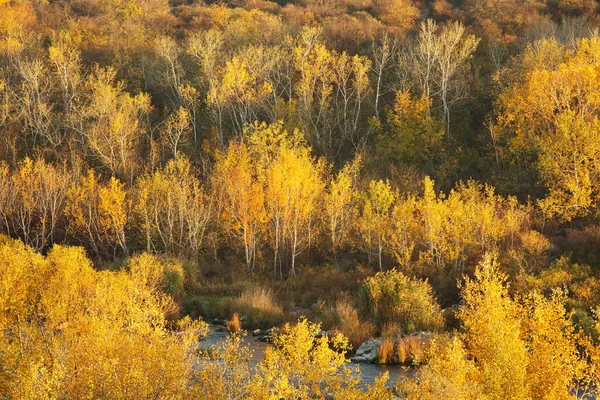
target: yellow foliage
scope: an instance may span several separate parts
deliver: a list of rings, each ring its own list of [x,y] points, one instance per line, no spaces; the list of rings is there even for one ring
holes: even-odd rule
[[[266,190],[267,208],[273,221],[274,231],[271,238],[275,243],[275,261],[280,256],[279,247],[281,243],[289,249],[292,277],[296,274],[295,262],[297,255],[309,245],[311,236],[317,230],[316,217],[325,185],[323,179],[325,167],[323,160],[314,160],[307,147],[297,147],[293,148],[282,148],[278,156],[271,164],[266,172],[267,186]]]
[[[143,232],[146,240],[146,250],[150,252],[157,249],[162,249],[176,255],[187,254],[197,257],[206,235],[207,228],[213,216],[213,205],[195,174],[191,162],[186,158],[181,156],[173,160],[169,161],[165,167],[138,179],[132,192],[135,202],[133,209],[136,220]]]
[[[352,375],[350,369],[343,367],[346,362],[345,353],[348,349],[348,340],[338,334],[330,338],[324,336],[319,339],[314,338],[320,329],[320,325],[301,319],[296,326],[286,325],[281,333],[275,337],[274,346],[267,348],[264,359],[261,363],[249,389],[251,397],[264,399],[324,397],[329,393],[336,393],[342,397],[344,391],[353,388],[358,382],[357,378]]]
[[[2,238],[0,246],[0,286],[13,288],[0,294],[0,327],[4,333],[0,338],[0,346],[3,350],[3,368],[0,372],[0,389],[11,398],[87,398],[108,397],[112,398],[183,397],[192,375],[193,361],[191,355],[198,334],[206,334],[206,324],[184,320],[179,322],[177,335],[167,329],[162,307],[164,295],[139,284],[126,272],[95,272],[82,249],[56,246],[44,257],[25,247],[22,243]]]
[[[482,387],[479,381],[479,374],[473,360],[467,358],[467,353],[461,340],[456,337],[445,339],[440,338],[433,342],[431,350],[432,358],[419,372],[416,380],[404,380],[399,388],[408,400],[418,399],[435,400],[440,399],[455,400],[487,399],[482,392]]]
[[[360,156],[357,156],[353,161],[345,165],[344,167],[330,183],[326,191],[324,202],[324,207],[326,230],[329,235],[332,247],[336,249],[345,244],[349,237],[349,232],[356,216],[356,208],[354,205],[354,201],[357,195],[357,181],[360,170],[361,162]]]
[[[549,192],[547,196],[540,204],[543,210],[550,216],[557,216],[565,220],[596,211],[599,197],[597,161],[600,157],[599,135],[600,129],[596,111],[600,105],[599,70],[600,39],[596,36],[578,40],[574,49],[567,45],[560,44],[554,39],[544,39],[531,45],[523,56],[523,71],[517,71],[517,76],[500,97],[499,125],[505,129],[509,150],[519,159],[536,162],[536,166]]]
[[[390,183],[380,180],[370,182],[368,191],[362,197],[362,207],[358,223],[358,227],[361,237],[361,243],[368,253],[377,257],[379,270],[383,270],[382,261],[382,255],[385,248],[390,240],[393,230],[391,217],[397,194],[392,189]]]
[[[459,313],[459,318],[463,321],[465,332],[465,341],[471,353],[477,360],[481,373],[484,393],[493,399],[526,399],[530,395],[527,376],[527,348],[525,342],[521,339],[522,329],[519,316],[521,311],[516,303],[509,298],[507,288],[505,284],[506,277],[498,271],[498,266],[490,256],[486,256],[485,261],[476,270],[474,280],[467,278],[462,289],[462,296],[466,303]]]

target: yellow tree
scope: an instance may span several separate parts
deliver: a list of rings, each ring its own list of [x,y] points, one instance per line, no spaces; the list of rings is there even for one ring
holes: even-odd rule
[[[219,157],[215,169],[215,184],[223,193],[224,197],[223,208],[225,229],[234,240],[241,243],[244,248],[245,260],[248,272],[251,276],[255,266],[257,253],[264,238],[268,216],[265,206],[265,181],[258,176],[257,160],[253,159],[249,150],[245,144],[232,142],[229,146],[227,152]]]
[[[470,60],[479,43],[479,39],[472,35],[465,33],[465,27],[459,22],[450,23],[440,28],[435,21],[429,19],[425,22],[422,21],[415,44],[401,55],[401,69],[408,77],[410,81],[414,82],[426,98],[438,97],[443,109],[444,120],[446,127],[446,135],[450,130],[450,113],[452,106],[468,95],[467,84],[467,73]]]
[[[498,123],[513,161],[520,165],[524,163],[535,165],[548,191],[547,196],[540,204],[547,215],[567,220],[590,213],[595,214],[600,194],[597,189],[600,176],[598,161],[600,156],[598,110],[600,106],[598,70],[600,65],[597,57],[600,52],[600,38],[594,37],[576,41],[574,49],[553,39],[543,39],[531,45],[521,57],[522,68],[505,78],[511,82],[500,97]]]
[[[58,82],[57,90],[60,94],[61,102],[60,128],[58,142],[71,133],[71,127],[75,124],[79,124],[78,117],[79,117],[77,108],[82,100],[84,80],[82,69],[81,55],[75,44],[73,39],[67,34],[55,34],[52,45],[49,49],[49,60],[52,66],[52,71]]]
[[[373,4],[379,18],[393,29],[400,36],[404,35],[414,27],[416,20],[420,17],[420,12],[412,0],[374,0]]]
[[[312,397],[323,398],[330,392],[343,396],[344,390],[350,389],[358,383],[358,379],[352,375],[351,370],[343,365],[346,363],[345,353],[349,348],[348,340],[339,333],[330,338],[326,334],[318,339],[314,338],[320,329],[320,324],[313,324],[302,318],[296,326],[286,325],[281,333],[275,337],[274,346],[267,348],[264,359],[259,366],[249,389],[251,398],[276,399],[283,398],[305,398]]]
[[[111,177],[107,185],[98,187],[98,210],[100,222],[106,231],[111,233],[123,251],[125,255],[128,255],[128,248],[126,242],[126,236],[125,231],[128,220],[130,201],[127,197],[127,193],[125,190],[125,185],[115,177]]]
[[[549,299],[535,292],[525,296],[521,301],[523,308],[523,335],[529,351],[527,371],[531,393],[535,393],[535,397],[543,399],[568,398],[574,393],[582,377],[581,373],[586,370],[586,361],[580,358],[578,348],[578,338],[569,313],[565,310],[566,294],[556,290]]]
[[[469,358],[463,343],[458,337],[447,338],[439,337],[433,342],[430,350],[433,357],[418,373],[416,379],[406,379],[400,384],[401,391],[407,400],[415,400],[419,399],[430,400],[442,399],[447,400],[462,400],[485,399],[480,382],[480,377],[474,361]]]
[[[379,271],[383,270],[382,258],[384,249],[387,247],[393,230],[392,225],[392,215],[394,204],[396,200],[396,195],[392,189],[390,183],[381,180],[370,182],[368,191],[361,195],[361,209],[359,219],[357,225],[360,237],[360,242],[363,249],[370,255],[376,255]]]
[[[66,197],[71,178],[65,166],[56,167],[40,158],[33,160],[26,158],[18,164],[17,170],[12,173],[10,188],[12,192],[11,217],[13,232],[21,235],[25,243],[39,250],[53,242],[56,229],[63,217]]]
[[[379,134],[377,138],[379,152],[393,161],[404,163],[412,163],[422,166],[429,164],[440,156],[443,148],[442,141],[444,134],[443,124],[434,117],[431,110],[432,100],[424,95],[419,98],[415,98],[407,91],[399,91],[396,95],[393,110],[388,112],[384,129]]]
[[[246,125],[258,119],[259,112],[268,98],[269,98],[273,90],[269,82],[266,81],[249,69],[247,61],[238,56],[234,56],[231,60],[227,62],[223,71],[223,75],[219,85],[209,92],[208,101],[213,107],[217,107],[222,103],[230,114],[234,132],[240,137],[243,133]]]
[[[292,277],[296,275],[296,257],[305,249],[311,245],[311,240],[317,229],[317,213],[324,189],[324,160],[314,160],[307,147],[282,148],[266,172],[266,181],[267,185],[266,194],[267,206],[273,221],[274,235],[275,263],[280,256],[279,247],[282,243],[289,252],[291,265],[290,265]]]
[[[87,81],[88,92],[88,98],[84,113],[87,121],[81,133],[93,155],[114,175],[119,175],[131,180],[138,167],[139,146],[144,130],[144,117],[150,110],[150,97],[144,93],[133,96],[124,91],[124,83],[115,83],[116,71],[111,68],[104,69],[97,67]]]
[[[179,145],[184,143],[187,141],[190,131],[190,117],[188,112],[183,106],[178,109],[169,115],[162,130],[161,130],[163,139],[169,147],[171,152],[175,158],[177,158]]]
[[[361,149],[366,145],[367,135],[361,134],[361,125],[364,121],[363,104],[370,91],[370,83],[368,74],[371,67],[371,62],[367,57],[355,55],[351,56],[344,52],[337,54],[332,52],[332,63],[331,68],[334,74],[333,82],[335,88],[332,105],[335,111],[334,116],[335,120],[333,128],[340,132],[336,143],[329,143],[330,151],[337,155],[348,140],[355,149]]]
[[[194,173],[191,162],[186,157],[179,157],[168,162],[164,168],[138,178],[132,192],[135,199],[135,204],[133,208],[137,222],[142,230],[146,240],[146,248],[149,252],[154,250],[161,249],[172,254],[188,254],[197,257],[203,243],[207,229],[213,215],[213,203],[208,196]]]
[[[419,229],[419,220],[417,216],[418,204],[415,197],[409,196],[402,198],[398,198],[392,212],[392,231],[389,242],[389,248],[400,266],[405,267],[409,266],[414,250],[422,235],[421,229]]]
[[[99,397],[122,398],[132,397],[139,398],[155,397],[184,398],[192,377],[194,361],[193,353],[198,335],[206,333],[204,324],[183,320],[177,324],[177,334],[168,329],[164,316],[168,298],[130,272],[96,272],[82,249],[55,246],[45,258],[20,243],[0,237],[0,285],[14,287],[10,297],[0,296],[0,326],[5,334],[0,339],[3,352],[3,368],[0,372],[0,386],[2,393],[13,398],[95,398]]]
[[[349,234],[353,227],[356,215],[357,180],[360,172],[361,159],[358,155],[353,161],[346,164],[331,181],[328,186],[325,194],[324,201],[325,220],[326,230],[330,240],[332,248],[335,251],[345,244],[349,238]]]
[[[528,356],[526,343],[521,339],[523,330],[520,319],[521,309],[518,304],[512,301],[509,296],[506,284],[506,276],[499,272],[497,265],[491,256],[487,256],[481,265],[476,269],[474,279],[466,278],[462,288],[461,294],[465,302],[458,315],[464,325],[464,339],[470,352],[476,359],[480,370],[484,393],[492,399],[527,399],[530,395],[527,372],[528,364]]]
[[[331,102],[333,94],[333,82],[335,78],[332,66],[333,61],[332,54],[320,40],[322,29],[305,27],[297,38],[293,51],[294,66],[299,73],[299,77],[294,87],[295,94],[298,99],[298,113],[304,132],[312,138],[316,146],[327,149],[328,145],[332,143],[332,130],[327,125],[331,110]]]

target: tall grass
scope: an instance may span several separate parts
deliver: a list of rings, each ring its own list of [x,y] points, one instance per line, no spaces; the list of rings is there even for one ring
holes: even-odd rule
[[[242,327],[242,326],[239,314],[236,312],[229,321],[226,322],[227,330],[231,333],[235,333],[241,331]]]
[[[350,300],[345,297],[337,299],[334,306],[329,306],[324,303],[320,304],[321,314],[325,327],[334,329],[342,333],[348,338],[354,349],[357,349],[360,344],[374,335],[376,331],[375,325],[369,322],[360,321],[357,310]]]
[[[414,336],[410,336],[397,339],[390,337],[384,337],[379,349],[378,354],[378,362],[381,364],[394,364],[417,365],[426,362],[429,356],[430,344],[430,340],[422,337]]]
[[[250,329],[259,328],[267,328],[281,324],[284,320],[284,311],[277,301],[273,291],[269,288],[258,286],[251,286],[243,290],[240,295],[222,302],[220,306],[223,315],[232,315],[234,312],[246,317],[245,326]]]

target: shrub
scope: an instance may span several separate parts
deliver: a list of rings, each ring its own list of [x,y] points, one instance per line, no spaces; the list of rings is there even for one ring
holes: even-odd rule
[[[296,279],[292,279],[285,281],[278,291],[282,296],[300,306],[310,308],[320,300],[333,303],[336,299],[337,294],[343,292],[354,293],[358,290],[359,282],[367,276],[365,272],[371,270],[358,268],[348,271],[328,265],[322,268],[308,268],[301,273]]]
[[[201,316],[206,319],[211,319],[220,316],[220,306],[224,299],[223,297],[214,295],[205,295],[201,296],[191,296],[184,299],[182,310],[183,314],[191,317],[192,318],[197,318]]]
[[[184,277],[185,275],[182,263],[176,259],[165,257],[158,257],[147,253],[143,253],[128,260],[129,269],[133,278],[139,283],[153,290],[160,290],[169,295],[176,301],[180,302],[184,295]]]
[[[440,308],[434,299],[430,285],[425,281],[412,279],[395,270],[390,270],[366,279],[359,290],[359,309],[363,315],[373,321],[381,328],[388,323],[396,323],[400,325],[404,333],[422,330],[436,330],[442,327],[443,321]]]

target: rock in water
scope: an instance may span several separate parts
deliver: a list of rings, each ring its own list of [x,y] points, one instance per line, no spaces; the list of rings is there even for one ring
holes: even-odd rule
[[[358,348],[354,357],[350,360],[355,363],[368,363],[372,364],[378,362],[378,355],[379,347],[382,341],[372,339],[364,342]]]

